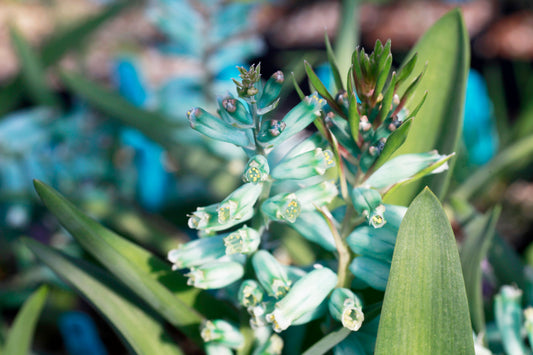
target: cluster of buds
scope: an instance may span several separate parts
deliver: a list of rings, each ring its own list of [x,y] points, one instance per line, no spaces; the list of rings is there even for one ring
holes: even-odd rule
[[[260,81],[259,65],[247,69],[239,68],[242,81],[236,81],[238,97],[230,95],[218,100],[218,117],[198,108],[189,111],[189,119],[194,129],[210,137],[242,147],[249,158],[242,174],[243,184],[219,203],[199,208],[190,215],[188,226],[199,231],[199,238],[170,251],[168,257],[176,269],[188,269],[189,284],[204,289],[232,288],[233,301],[248,312],[250,326],[255,332],[256,354],[279,354],[284,343],[277,334],[294,325],[304,324],[329,314],[328,319],[337,321],[352,331],[358,331],[364,322],[363,303],[353,289],[368,287],[383,291],[386,287],[397,232],[406,208],[384,204],[381,196],[402,184],[446,168],[446,162],[450,157],[433,152],[400,156],[380,161],[382,155],[391,156],[395,149],[387,145],[389,135],[394,131],[406,135],[406,121],[412,117],[403,108],[406,97],[395,98],[397,85],[412,71],[412,61],[386,84],[391,64],[390,43],[383,47],[380,42],[371,56],[356,51],[347,86],[334,100],[308,66],[309,79],[319,92],[307,96],[281,119],[274,119],[270,115],[277,105],[284,78],[282,72],[277,72],[264,83]],[[271,251],[261,248],[272,221],[290,226],[309,242],[320,245],[330,256],[339,256],[337,263],[323,262],[304,268],[285,265],[276,259]],[[208,353],[226,353],[242,347],[245,341],[237,326],[222,320],[206,321],[201,331]],[[289,148],[275,149],[314,122],[320,131]],[[358,93],[362,101],[355,100]]]

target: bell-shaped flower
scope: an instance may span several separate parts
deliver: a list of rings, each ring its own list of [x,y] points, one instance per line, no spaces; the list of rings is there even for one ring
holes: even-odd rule
[[[217,289],[225,287],[239,280],[244,274],[244,269],[241,264],[233,261],[222,261],[218,260],[218,261],[209,262],[196,267],[191,268],[190,272],[184,275],[188,277],[187,284],[197,288],[208,289]]]
[[[296,320],[305,314],[313,310],[321,304],[335,286],[337,282],[337,275],[331,270],[324,267],[320,267],[310,272],[297,281],[292,287],[286,296],[276,303],[273,313],[267,314],[266,319],[272,324],[274,331],[280,332],[286,329]]]
[[[521,333],[522,323],[522,312],[521,305],[523,293],[518,287],[504,285],[500,290],[499,294],[496,295],[494,299],[494,313],[497,327],[501,336],[504,349],[507,354],[527,354],[529,353],[522,339]]]
[[[328,150],[322,150],[320,147],[313,150],[304,152],[298,155],[289,158],[285,158],[272,170],[272,177],[279,180],[288,179],[300,180],[316,176],[324,175],[327,169],[335,166],[335,163],[332,152]]]
[[[255,155],[249,160],[242,176],[243,181],[247,183],[258,183],[263,182],[267,180],[270,172],[270,169],[266,157],[262,155]]]
[[[243,254],[249,254],[256,251],[259,245],[261,240],[259,232],[254,229],[245,226],[232,233],[224,237],[223,241],[226,248],[226,254],[229,255],[238,253]]]
[[[395,244],[388,242],[389,238],[394,240],[396,238],[396,234],[383,228],[379,229],[370,228],[365,226],[365,228],[357,228],[347,237],[346,241],[351,250],[356,254],[370,257],[391,263]]]
[[[285,193],[276,195],[264,201],[261,207],[263,213],[269,218],[273,220],[280,221],[286,221],[292,223],[297,219],[300,214],[301,210],[301,205],[295,193]]]
[[[302,211],[309,211],[314,210],[318,207],[323,206],[330,203],[334,198],[338,196],[338,190],[336,185],[331,181],[323,181],[323,182],[310,186],[295,191],[296,198],[300,202]]]
[[[227,229],[237,224],[247,221],[252,217],[254,212],[253,207],[262,191],[262,184],[255,184],[249,183],[241,186],[233,192],[221,202],[217,204],[210,205],[206,207],[199,207],[196,211],[191,214],[188,223],[189,227],[195,229],[204,230],[207,232],[218,231]]]
[[[225,255],[226,251],[224,244],[223,235],[201,238],[200,238],[181,245],[176,249],[170,250],[168,254],[168,260],[173,263],[173,270],[179,269],[195,267],[219,258]]]
[[[363,256],[357,256],[352,262],[349,267],[350,272],[358,279],[362,281],[376,290],[385,291],[390,271],[390,264],[386,262],[370,257]]]
[[[429,174],[436,174],[444,171],[448,169],[447,161],[455,154],[445,155],[440,155],[435,151],[431,151],[433,152],[400,155],[387,161],[379,168],[364,182],[364,186],[381,190],[388,191],[400,185],[423,177]]]
[[[254,351],[251,355],[281,355],[283,348],[284,344],[283,340],[280,336],[276,334],[272,334],[267,340],[267,341],[259,345]]]
[[[241,285],[238,292],[238,299],[240,304],[248,309],[249,308],[254,307],[261,303],[263,299],[264,295],[264,291],[262,287],[256,281],[252,280],[244,280]]]
[[[258,140],[266,149],[270,149],[274,147],[305,128],[317,118],[320,114],[320,109],[327,103],[315,93],[307,97],[290,111],[285,116],[282,121],[264,121],[259,135]]]
[[[203,340],[207,343],[212,343],[234,349],[240,349],[244,344],[244,337],[236,326],[224,320],[207,320],[201,325],[200,334]]]
[[[387,222],[383,216],[386,207],[382,204],[382,199],[380,193],[376,190],[363,187],[356,187],[351,190],[350,194],[354,208],[361,215],[365,217],[374,228],[380,228]]]
[[[305,211],[301,213],[294,223],[289,224],[290,227],[294,229],[305,238],[310,241],[319,245],[329,251],[335,251],[336,249],[335,241],[331,230],[328,224],[320,212],[315,210],[313,211]]]
[[[257,279],[261,285],[266,291],[268,295],[279,299],[287,293],[291,285],[291,282],[288,277],[285,268],[268,252],[264,250],[259,250],[252,256],[252,263]]]
[[[200,108],[195,108],[187,112],[187,117],[189,120],[191,127],[197,131],[213,139],[234,144],[241,147],[250,148],[254,147],[254,141],[253,134],[251,129],[242,129],[235,127],[219,118],[212,115]]]
[[[328,303],[330,314],[336,319],[342,323],[344,327],[356,332],[361,326],[364,320],[364,315],[362,311],[362,305],[360,299],[351,290],[344,288],[336,288],[332,293],[329,299],[329,303]]]

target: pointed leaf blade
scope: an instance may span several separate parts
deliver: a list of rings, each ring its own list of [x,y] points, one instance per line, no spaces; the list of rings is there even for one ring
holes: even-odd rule
[[[415,198],[410,206],[400,226],[394,253],[379,326],[375,355],[392,354],[416,354],[420,355],[441,354],[474,354],[474,347],[466,294],[459,256],[453,232],[441,204],[433,193],[427,188]]]
[[[31,239],[24,239],[25,243],[36,256],[40,260],[52,269],[56,274],[80,293],[107,319],[129,347],[137,354],[158,354],[179,355],[183,354],[166,332],[161,321],[145,311],[141,303],[120,283],[102,270],[82,260],[73,258]]]
[[[408,153],[419,153],[435,149],[441,154],[449,154],[455,151],[462,127],[463,112],[466,89],[466,81],[470,58],[468,34],[460,11],[456,9],[451,11],[434,24],[419,41],[406,58],[406,64],[418,52],[418,57],[414,68],[408,78],[402,82],[398,90],[401,97],[414,78],[421,72],[427,62],[428,68],[416,91],[407,102],[406,107],[412,111],[428,91],[428,97],[415,118],[405,143],[396,151],[395,156]],[[432,176],[406,186],[387,197],[386,202],[393,204],[407,205],[426,184],[440,197],[444,196],[453,167],[452,160],[448,173]],[[403,77],[400,70],[399,79]]]
[[[48,294],[48,289],[46,286],[42,286],[32,294],[25,303],[17,315],[9,332],[7,338],[2,354],[6,355],[27,354],[29,353],[31,343],[38,318],[41,312]]]

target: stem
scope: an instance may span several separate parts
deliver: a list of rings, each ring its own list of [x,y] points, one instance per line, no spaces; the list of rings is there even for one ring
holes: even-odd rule
[[[337,274],[338,278],[337,287],[349,287],[351,280],[350,274],[348,269],[351,259],[350,251],[347,246],[344,240],[338,232],[337,228],[333,225],[333,217],[327,208],[321,207],[322,208],[317,208],[325,218],[328,225],[332,233],[339,256],[338,259],[338,265]]]

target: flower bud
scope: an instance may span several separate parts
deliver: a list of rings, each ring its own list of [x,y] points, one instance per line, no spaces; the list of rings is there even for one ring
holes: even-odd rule
[[[242,177],[243,181],[247,183],[258,183],[263,182],[267,180],[270,172],[268,162],[265,156],[261,155],[254,155],[248,162]]]
[[[223,240],[224,236],[220,235],[221,236],[206,237],[191,241],[181,245],[176,249],[170,250],[168,254],[168,260],[174,264],[172,268],[175,269],[189,268],[203,264],[214,260],[225,255],[225,249]]]
[[[256,281],[252,280],[244,280],[241,285],[238,292],[238,299],[240,304],[248,309],[256,306],[262,302],[264,296],[264,292],[261,286]]]
[[[249,128],[245,130],[234,127],[228,123],[225,122],[221,119],[212,115],[200,108],[195,108],[187,112],[187,118],[189,119],[191,127],[197,131],[213,139],[234,144],[243,147],[254,147],[254,140],[252,132]]]
[[[386,287],[390,270],[390,264],[370,257],[362,256],[357,256],[352,262],[349,267],[351,273],[368,285],[377,290],[384,291]]]
[[[352,202],[356,211],[361,215],[366,217],[371,225],[375,228],[381,228],[386,222],[383,216],[385,210],[380,193],[376,190],[362,187],[358,187],[351,190],[351,196]]]
[[[278,299],[284,296],[290,288],[291,283],[284,268],[271,254],[264,250],[259,250],[252,256],[252,263],[257,279],[261,285],[266,290],[267,294]]]
[[[330,297],[328,306],[329,306],[331,316],[341,322],[343,326],[353,331],[357,331],[361,326],[364,320],[364,315],[362,311],[362,306],[360,300],[351,290],[344,288],[336,288],[332,293]]]
[[[221,101],[220,106],[221,114],[222,116],[222,111],[226,113],[230,117],[235,121],[239,123],[244,125],[248,125],[248,126],[253,124],[253,118],[246,108],[242,102],[235,98],[230,97],[226,97]]]
[[[213,261],[199,266],[191,268],[190,272],[184,276],[190,277],[189,278],[186,283],[197,288],[208,289],[217,289],[225,287],[240,279],[244,275],[244,270],[242,265],[236,262],[230,261]]]
[[[266,316],[267,321],[271,323],[275,332],[280,332],[286,329],[296,320],[308,312],[312,311],[322,303],[337,283],[337,275],[331,270],[322,266],[310,272],[297,281],[292,287],[286,296],[276,303],[274,311]]]
[[[300,214],[301,210],[301,205],[294,193],[288,193],[284,194],[279,194],[272,197],[264,201],[261,207],[264,214],[268,217],[273,220],[282,221],[286,221],[292,223],[297,219]]]
[[[240,349],[244,344],[244,336],[242,335],[237,327],[226,321],[222,320],[207,320],[201,325],[200,334],[203,340],[207,343],[213,343],[233,349]]]
[[[263,88],[262,94],[258,104],[260,108],[264,108],[272,103],[278,98],[282,88],[284,81],[284,76],[282,71],[277,71],[268,79]]]
[[[249,254],[257,250],[261,240],[260,235],[257,231],[251,228],[245,226],[241,228],[225,237],[224,237],[223,241],[226,248],[226,254],[229,255],[238,253],[243,254]]]
[[[284,126],[284,129],[279,130],[277,134],[272,134],[271,127],[262,128],[261,132],[258,137],[258,141],[264,145],[268,149],[272,148],[302,130],[315,120],[319,115],[319,111],[325,104],[325,100],[318,97],[317,93],[306,97],[302,102],[297,105],[290,111],[286,115],[281,122]],[[270,122],[265,122],[266,125],[270,125]]]
[[[315,150],[305,152],[287,159],[283,159],[281,163],[276,166],[272,172],[272,177],[276,179],[304,179],[315,176],[324,175],[327,169],[335,166],[335,163],[333,159],[333,154],[328,150],[323,150],[320,148],[313,149]]]
[[[454,155],[440,155],[435,151],[426,153],[410,154],[401,155],[391,159],[386,162],[379,168],[364,182],[364,186],[374,188],[378,190],[391,187],[395,185],[420,178],[429,174],[435,174],[447,170],[447,161]]]

